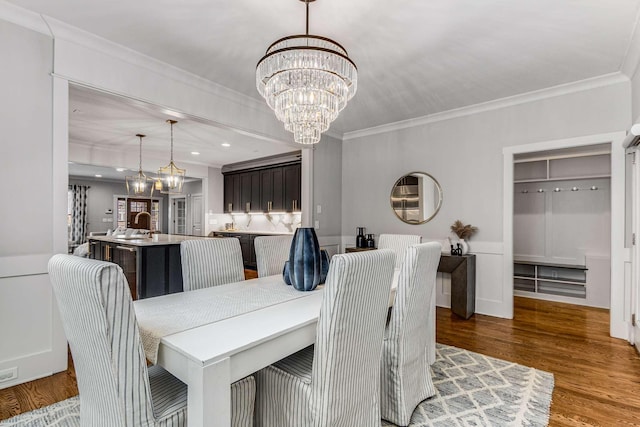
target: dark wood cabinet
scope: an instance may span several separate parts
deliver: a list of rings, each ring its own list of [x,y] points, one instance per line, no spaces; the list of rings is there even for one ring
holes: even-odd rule
[[[284,211],[285,207],[284,200],[284,173],[283,168],[279,167],[280,168],[271,168],[260,171],[261,199],[261,203],[262,210],[266,212],[275,211]]]
[[[262,236],[262,234],[256,234],[219,231],[214,232],[214,237],[227,237],[238,238],[240,243],[242,253],[244,268],[255,270],[257,267],[254,243],[256,237]]]
[[[141,246],[109,242],[89,238],[90,258],[115,263],[121,267],[129,285],[133,299],[140,299],[163,295],[170,293],[181,292],[183,289],[180,244],[155,245]]]
[[[301,164],[296,164],[294,165],[286,166],[283,168],[284,178],[284,208],[286,212],[300,211],[301,207]]]
[[[241,171],[224,174],[224,212],[256,212],[285,211],[289,212],[301,210],[301,163],[285,164],[254,170]]]

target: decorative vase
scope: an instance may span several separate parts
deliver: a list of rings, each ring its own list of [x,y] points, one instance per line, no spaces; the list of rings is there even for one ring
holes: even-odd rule
[[[283,272],[283,278],[284,282],[288,285],[292,285],[290,278],[289,267],[289,261],[287,260],[284,265]]]
[[[316,234],[314,228],[310,227],[301,227],[296,230],[292,242],[289,258],[289,280],[294,288],[301,291],[310,291],[316,288],[320,282],[322,268],[321,254]]]
[[[330,261],[328,253],[326,250],[323,249],[320,251],[321,255],[321,273],[320,284],[324,284],[325,283],[329,268]]]
[[[464,255],[468,253],[469,249],[468,243],[463,239],[459,239],[459,242],[462,249],[462,255]]]

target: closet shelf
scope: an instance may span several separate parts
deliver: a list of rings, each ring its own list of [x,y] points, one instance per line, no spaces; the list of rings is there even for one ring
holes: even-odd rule
[[[565,181],[574,180],[580,180],[597,179],[610,178],[610,175],[592,175],[588,176],[578,176],[558,177],[550,178],[530,179],[514,180],[514,183],[518,184],[519,183],[528,183],[549,182]]]

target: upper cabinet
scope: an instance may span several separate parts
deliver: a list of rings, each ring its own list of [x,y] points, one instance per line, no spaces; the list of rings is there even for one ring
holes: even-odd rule
[[[301,208],[301,164],[299,163],[275,165],[258,169],[231,172],[224,174],[224,212],[299,212]]]
[[[283,167],[284,177],[284,207],[287,212],[292,211],[300,211],[301,201],[301,163]]]

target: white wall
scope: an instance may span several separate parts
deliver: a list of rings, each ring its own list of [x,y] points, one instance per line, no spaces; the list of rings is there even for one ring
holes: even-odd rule
[[[503,294],[502,257],[503,147],[564,138],[623,130],[630,125],[630,87],[627,79],[613,78],[609,84],[588,86],[583,89],[565,90],[547,98],[539,94],[530,101],[518,98],[482,108],[470,109],[467,115],[464,110],[440,120],[417,121],[413,127],[389,126],[369,132],[363,131],[346,135],[343,146],[342,201],[342,231],[351,240],[357,226],[364,226],[372,233],[420,234],[427,239],[442,239],[449,236],[449,227],[456,219],[477,226],[479,230],[471,239],[470,248],[477,256],[477,273],[476,310],[480,313],[509,317],[508,297]],[[434,176],[443,187],[443,205],[434,220],[422,225],[409,225],[397,220],[389,205],[389,194],[396,179],[410,171],[424,171]],[[440,305],[448,305],[448,285],[443,280],[438,299]]]
[[[18,379],[0,383],[0,389],[52,373],[66,368],[66,346],[47,274],[47,262],[51,254],[61,249],[55,239],[53,230],[54,206],[54,186],[66,186],[66,182],[52,182],[54,154],[52,150],[52,104],[53,80],[51,76],[53,55],[53,40],[43,34],[0,20],[0,57],[5,58],[2,62],[2,84],[0,88],[0,116],[2,120],[2,140],[0,144],[0,181],[4,183],[2,193],[4,201],[0,210],[0,311],[3,338],[0,347],[0,370],[18,367]]]

